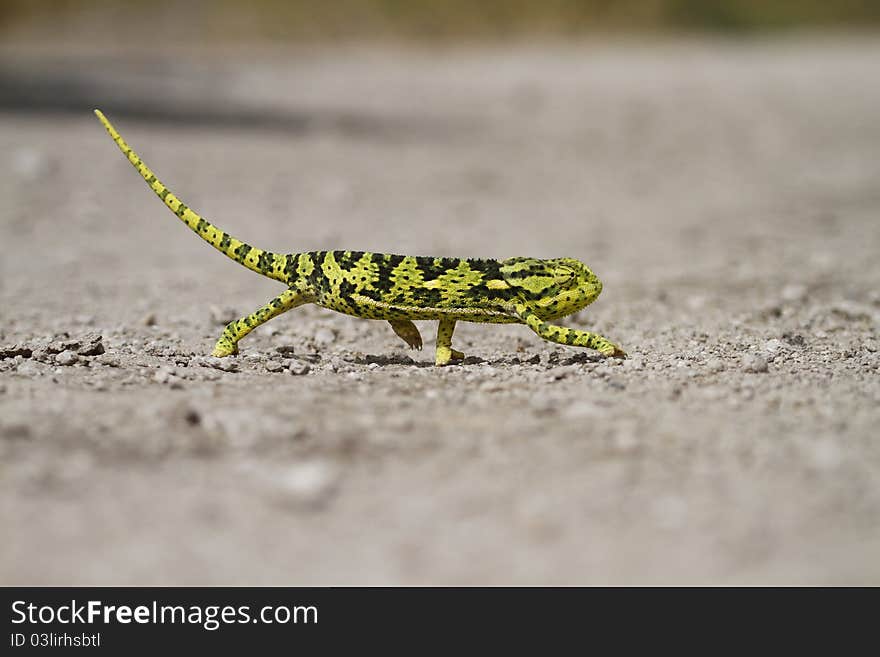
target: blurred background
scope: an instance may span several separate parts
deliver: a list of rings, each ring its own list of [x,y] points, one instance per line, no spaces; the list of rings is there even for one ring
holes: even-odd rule
[[[880,2],[865,0],[289,0],[216,1],[0,0],[0,423],[0,579],[2,584],[265,584],[880,583],[880,376],[880,32]],[[225,323],[277,295],[278,287],[221,257],[176,223],[124,160],[90,112],[100,107],[163,181],[189,205],[240,239],[271,250],[349,249],[467,257],[570,256],[585,260],[606,285],[600,300],[565,324],[603,333],[626,348],[629,360],[609,362],[541,341],[522,326],[458,325],[455,344],[473,358],[458,368],[430,368],[434,323],[422,323],[426,351],[409,353],[385,325],[304,306],[253,331],[229,371],[202,362]],[[86,333],[101,335],[106,354],[53,356]],[[290,375],[288,355],[309,358],[307,375]]]
[[[160,118],[175,106],[182,121],[197,95],[210,91],[212,99],[225,98],[221,73],[225,66],[245,66],[254,58],[298,50],[300,61],[305,52],[380,45],[448,49],[517,43],[570,44],[624,39],[633,45],[659,40],[789,38],[798,34],[872,33],[880,21],[880,3],[870,0],[618,0],[488,0],[476,1],[340,0],[336,2],[255,0],[121,2],[110,0],[1,0],[0,5],[0,40],[4,62],[0,63],[0,108],[76,111],[100,98],[106,109]],[[214,73],[214,77],[190,79],[178,68],[195,59],[200,62],[199,74]],[[248,103],[252,108],[271,104],[272,98],[250,88]],[[219,119],[227,113],[199,102],[199,112],[204,120]],[[127,62],[128,68],[121,80],[119,67]]]
[[[738,35],[774,30],[845,28],[865,29],[880,20],[880,6],[871,0],[766,0],[483,0],[471,3],[465,0],[432,1],[426,0],[339,0],[331,3],[312,0],[232,0],[202,1],[158,0],[148,3],[115,2],[111,0],[3,0],[0,18],[6,38],[18,39],[46,39],[106,45],[150,44],[155,35],[194,46],[241,43],[343,42],[349,40],[371,40],[450,41],[523,38],[574,38],[611,32],[647,34],[697,32]]]

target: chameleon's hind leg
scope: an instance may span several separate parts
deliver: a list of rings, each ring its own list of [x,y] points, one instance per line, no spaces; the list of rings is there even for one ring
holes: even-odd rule
[[[537,335],[546,340],[564,345],[585,347],[597,350],[606,357],[626,358],[626,354],[621,348],[600,335],[593,333],[552,325],[542,320],[526,306],[521,304],[516,306],[516,313]]]
[[[231,322],[226,326],[220,338],[217,342],[212,352],[212,356],[223,357],[239,353],[237,343],[255,328],[260,325],[290,309],[311,301],[310,297],[295,289],[288,289],[268,303],[251,314]]]
[[[461,352],[451,348],[452,336],[455,328],[456,320],[443,318],[439,322],[436,344],[435,365],[440,366],[446,365],[453,361],[463,360],[466,356]]]
[[[389,320],[389,323],[396,334],[411,348],[421,350],[423,345],[422,338],[418,329],[411,320],[403,319]]]

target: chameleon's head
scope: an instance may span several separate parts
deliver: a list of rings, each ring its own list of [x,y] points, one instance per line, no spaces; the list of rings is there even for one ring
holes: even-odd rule
[[[602,284],[598,277],[583,263],[571,258],[563,258],[543,260],[524,258],[511,258],[502,263],[501,271],[505,281],[511,287],[516,288],[523,299],[542,319],[554,319],[574,313],[593,302],[602,291]]]

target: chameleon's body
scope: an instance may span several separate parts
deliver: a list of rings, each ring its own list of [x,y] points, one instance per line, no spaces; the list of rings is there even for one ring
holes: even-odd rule
[[[607,356],[625,357],[623,350],[598,334],[551,325],[547,322],[576,312],[594,301],[603,288],[601,282],[582,262],[567,258],[544,260],[520,257],[503,260],[488,260],[405,256],[352,251],[320,251],[291,254],[278,254],[255,248],[232,237],[194,212],[169,191],[126,143],[99,110],[96,115],[133,166],[172,212],[210,245],[251,270],[285,284],[287,289],[255,312],[228,324],[213,351],[213,355],[223,357],[238,353],[237,343],[254,328],[295,306],[311,303],[356,317],[389,321],[394,332],[413,348],[422,348],[422,339],[412,320],[439,320],[435,363],[442,366],[465,357],[450,346],[456,321],[492,323],[525,323],[543,339],[562,344],[595,349]]]

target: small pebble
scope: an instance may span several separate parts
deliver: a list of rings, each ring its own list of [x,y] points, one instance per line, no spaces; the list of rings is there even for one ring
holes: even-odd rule
[[[282,372],[285,368],[285,364],[280,361],[271,360],[266,363],[266,370],[270,372]]]
[[[318,346],[326,346],[332,343],[336,340],[336,334],[333,330],[326,328],[320,328],[316,332],[313,339]]]
[[[104,366],[117,368],[121,366],[121,363],[118,357],[110,355],[105,353],[94,361]]]
[[[30,357],[33,360],[41,362],[48,363],[54,362],[54,354],[59,352],[50,352],[43,346],[39,346],[34,349]]]
[[[345,372],[351,370],[347,363],[337,356],[330,357],[330,359],[328,364],[331,371],[336,372]]]
[[[783,343],[778,339],[774,338],[769,340],[765,341],[762,347],[764,351],[769,353],[774,354],[784,347]]]
[[[310,365],[303,361],[297,359],[293,359],[290,363],[288,368],[289,372],[293,375],[304,375],[308,373],[311,369]]]
[[[223,358],[212,356],[202,357],[194,358],[191,362],[196,365],[201,365],[228,372],[236,372],[239,368],[238,362],[232,358],[227,357]]]
[[[96,333],[88,333],[79,341],[79,345],[77,349],[77,353],[82,356],[97,356],[103,354],[105,350],[103,343],[103,336]]]
[[[757,373],[764,373],[768,371],[768,363],[766,359],[760,356],[749,354],[742,359],[743,368],[746,372]]]
[[[153,376],[153,380],[158,383],[162,384],[169,383],[174,375],[166,368],[160,368]]]
[[[65,366],[70,366],[74,364],[79,360],[77,354],[70,350],[65,350],[55,355],[55,362],[60,365]]]

